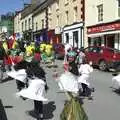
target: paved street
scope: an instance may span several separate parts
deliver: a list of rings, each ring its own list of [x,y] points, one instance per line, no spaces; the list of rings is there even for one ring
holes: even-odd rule
[[[83,102],[84,102],[83,106],[88,116],[89,120],[119,120],[120,116],[119,112],[120,110],[120,106],[119,104],[120,100],[120,96],[113,92],[112,93],[111,84],[111,80],[112,76],[110,72],[102,72],[98,70],[95,69],[93,74],[92,77],[91,84],[94,88],[95,86],[95,91],[93,94],[93,100],[84,99]],[[0,84],[0,120],[35,120],[35,118],[29,115],[27,111],[32,111],[33,109],[33,101],[31,100],[23,100],[15,97],[15,93],[17,92],[16,86],[16,82],[13,80],[11,80],[7,81],[7,80]],[[46,96],[49,100],[49,101],[44,103],[44,112],[45,116],[44,116],[46,120],[59,120],[59,116],[64,104],[65,99],[66,101],[66,95],[65,97],[64,93],[60,93],[58,88],[57,84],[53,78],[53,72],[55,68],[46,68],[45,70],[47,74],[47,80],[49,87],[49,91],[48,91]],[[59,66],[59,68],[57,68],[60,73],[62,72],[62,63],[61,61],[57,61],[57,63]]]

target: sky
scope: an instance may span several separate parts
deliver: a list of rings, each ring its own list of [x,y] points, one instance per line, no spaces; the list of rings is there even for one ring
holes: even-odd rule
[[[5,14],[9,12],[12,12],[20,10],[23,8],[23,3],[30,3],[31,0],[0,0],[0,15],[3,14]]]

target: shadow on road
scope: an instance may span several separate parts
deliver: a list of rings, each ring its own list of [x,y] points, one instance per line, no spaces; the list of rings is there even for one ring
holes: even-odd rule
[[[12,80],[14,79],[10,77],[8,77],[2,80],[1,81],[0,83],[4,83]]]
[[[54,101],[50,101],[52,102],[48,102],[47,104],[44,104],[43,111],[44,119],[47,120],[48,118],[48,120],[54,117],[53,114],[53,112],[56,108],[55,102]],[[36,118],[38,118],[38,114],[35,113],[34,110],[29,110],[31,111],[27,111],[26,113],[34,118],[38,119]]]
[[[4,107],[2,103],[2,100],[0,98],[0,120],[8,120],[5,112]]]

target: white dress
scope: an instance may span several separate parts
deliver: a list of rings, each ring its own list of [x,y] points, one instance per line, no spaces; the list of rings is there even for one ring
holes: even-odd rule
[[[112,80],[112,87],[116,89],[119,89],[120,87],[120,74],[118,74],[118,75],[113,77]]]
[[[78,88],[78,82],[76,76],[74,75],[70,72],[66,71],[65,73],[61,74],[61,75],[58,79],[58,85],[60,89],[61,90],[66,91],[74,93],[77,93],[79,89]]]
[[[35,80],[31,80],[30,85],[29,84],[28,88],[22,89],[20,92],[16,93],[16,96],[22,96],[29,99],[40,101],[45,101],[49,100],[45,98],[44,95],[44,90],[45,82],[42,80],[38,78],[33,79]]]
[[[81,64],[80,68],[79,69],[79,73],[81,74],[78,78],[78,83],[83,83],[89,86],[91,84],[89,83],[90,73],[94,72],[93,71],[93,68],[88,64]]]

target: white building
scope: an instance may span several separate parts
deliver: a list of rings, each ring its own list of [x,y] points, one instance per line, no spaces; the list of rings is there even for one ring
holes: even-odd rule
[[[120,49],[120,16],[120,1],[118,0],[87,0],[89,1],[85,2],[85,24],[86,28],[85,39],[86,46],[89,45],[96,45],[94,44],[115,48]]]

